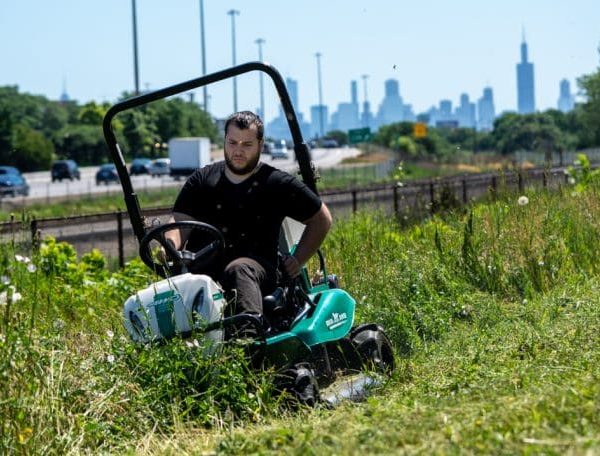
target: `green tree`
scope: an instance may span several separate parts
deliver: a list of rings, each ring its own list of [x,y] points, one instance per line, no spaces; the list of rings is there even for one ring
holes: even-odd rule
[[[582,140],[586,145],[590,145],[596,146],[600,145],[600,67],[595,73],[583,76],[578,79],[578,84],[582,92],[585,101],[580,105],[578,110],[579,118],[583,126],[582,133]]]
[[[339,130],[334,130],[329,132],[328,132],[326,136],[327,139],[335,139],[339,146],[347,145],[348,143],[348,135],[346,132]]]
[[[8,153],[7,162],[17,167],[22,171],[32,171],[44,169],[49,169],[54,153],[54,147],[51,141],[44,136],[41,132],[34,130],[27,125],[17,124],[14,129],[12,142],[13,148]]]

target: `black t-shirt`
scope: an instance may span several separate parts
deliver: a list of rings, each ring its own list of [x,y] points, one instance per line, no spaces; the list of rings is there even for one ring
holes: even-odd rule
[[[193,217],[198,220],[212,225],[221,231],[225,239],[225,263],[239,257],[246,256],[267,262],[271,265],[276,265],[279,236],[282,221],[287,216],[301,222],[305,221],[315,214],[321,207],[321,201],[316,194],[297,178],[262,162],[254,174],[239,184],[232,183],[225,175],[225,162],[221,161],[196,170],[187,180],[177,198],[173,210]]]

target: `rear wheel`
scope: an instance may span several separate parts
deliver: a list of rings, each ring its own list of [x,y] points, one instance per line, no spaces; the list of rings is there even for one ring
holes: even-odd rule
[[[361,368],[373,370],[390,375],[394,369],[394,354],[392,344],[382,328],[375,324],[367,324],[353,328],[348,337],[362,364]]]

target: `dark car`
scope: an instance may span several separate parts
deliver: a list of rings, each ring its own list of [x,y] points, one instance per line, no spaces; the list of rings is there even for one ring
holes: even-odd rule
[[[130,172],[129,170],[130,175],[150,174],[151,159],[147,158],[135,158],[132,162],[130,166]]]
[[[51,172],[52,182],[57,181],[55,180],[61,181],[64,179],[75,180],[73,179],[81,180],[80,172],[77,163],[73,160],[58,160],[53,163],[51,168]]]
[[[4,196],[8,195],[15,196],[19,195],[28,196],[29,194],[29,186],[25,178],[21,175],[20,171],[16,168],[8,166],[0,166],[0,196]]]
[[[120,181],[116,167],[114,164],[105,164],[100,167],[96,174],[96,184],[99,185],[103,183],[107,185],[112,182],[118,183]]]

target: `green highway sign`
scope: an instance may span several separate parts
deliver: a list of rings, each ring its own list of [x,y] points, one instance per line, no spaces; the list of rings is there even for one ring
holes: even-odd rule
[[[370,127],[365,127],[367,128],[353,129],[348,130],[348,136],[349,144],[356,144],[370,141],[372,137]]]

